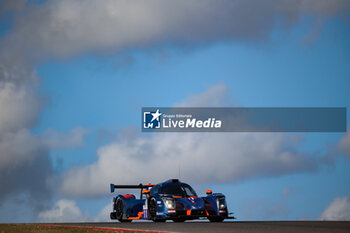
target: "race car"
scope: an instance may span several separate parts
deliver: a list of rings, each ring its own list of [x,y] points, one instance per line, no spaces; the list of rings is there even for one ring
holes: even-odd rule
[[[132,220],[141,219],[153,220],[155,222],[164,222],[167,220],[172,220],[175,222],[185,222],[183,221],[202,218],[206,218],[213,222],[221,222],[225,219],[234,219],[234,217],[229,215],[225,197],[222,193],[214,193],[210,190],[206,191],[207,196],[203,197],[198,197],[196,193],[191,186],[176,179],[171,179],[160,184],[118,185],[110,184],[112,194],[117,189],[140,189],[140,198],[138,199],[132,194],[120,194],[113,198],[113,210],[110,214],[110,218],[122,222],[131,222]]]

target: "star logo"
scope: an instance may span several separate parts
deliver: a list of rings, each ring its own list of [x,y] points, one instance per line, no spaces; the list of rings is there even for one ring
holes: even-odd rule
[[[158,110],[154,113],[151,113],[151,114],[153,117],[151,121],[152,122],[155,120],[159,121],[159,116],[163,115],[161,114],[163,113],[159,113],[159,109],[156,109]]]
[[[147,129],[145,128],[157,129],[161,128],[161,121],[160,116],[161,118],[162,112],[161,114],[158,108],[156,111],[144,111],[143,114],[143,128]]]

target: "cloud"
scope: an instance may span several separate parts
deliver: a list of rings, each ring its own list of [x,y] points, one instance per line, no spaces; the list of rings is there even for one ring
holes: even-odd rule
[[[346,133],[340,140],[337,146],[337,147],[344,155],[349,157],[350,155],[350,134],[348,133]]]
[[[51,199],[52,194],[48,180],[53,174],[53,170],[49,156],[49,150],[45,147],[37,136],[33,135],[26,129],[20,129],[16,131],[4,133],[0,131],[0,185],[1,189],[0,196],[0,216],[7,215],[8,212],[14,213],[12,210],[13,206],[9,203],[16,203],[17,207],[22,206],[24,203],[26,209],[32,210],[31,214],[35,213],[43,208],[46,202]],[[14,211],[20,215],[24,213]],[[0,219],[4,220],[7,218],[2,218]],[[8,221],[12,221],[15,219],[11,219]],[[24,212],[28,214],[27,210]]]
[[[46,144],[49,148],[53,149],[58,148],[70,148],[77,147],[82,145],[84,141],[84,136],[86,136],[87,132],[84,128],[80,127],[78,127],[66,133],[61,133],[51,129],[46,130],[45,132],[41,134],[41,138],[44,144]]]
[[[298,152],[295,148],[299,147],[300,139],[283,134],[271,133],[209,133],[205,134],[187,133],[166,133],[141,136],[124,131],[119,140],[98,149],[98,158],[96,162],[86,166],[73,168],[65,172],[62,177],[63,181],[61,191],[66,195],[80,197],[84,197],[104,195],[108,192],[109,183],[118,183],[122,184],[146,182],[159,182],[174,177],[178,177],[180,171],[182,179],[188,182],[203,183],[217,182],[230,183],[240,180],[256,177],[273,176],[299,172],[313,171],[317,166],[316,159],[306,154]],[[222,84],[212,87],[208,91],[188,98],[190,103],[194,99],[199,106],[204,106],[209,94],[212,98],[227,99],[222,97],[222,93],[214,90],[227,90]],[[214,99],[213,103],[220,103]],[[199,103],[201,98],[204,103]]]
[[[40,222],[75,222],[86,221],[88,217],[83,215],[83,214],[80,209],[77,205],[75,201],[72,200],[62,199],[55,203],[51,209],[44,211],[39,213],[38,218]]]
[[[112,204],[108,203],[110,204],[108,204],[104,207],[101,210],[96,216],[92,217],[91,221],[96,222],[106,222],[111,221],[110,216],[110,212],[112,212]]]
[[[324,211],[321,215],[320,218],[322,220],[342,220],[349,221],[350,219],[350,196],[346,196],[348,197],[338,197],[334,199]]]
[[[96,216],[92,216],[87,213],[83,213],[77,204],[76,201],[68,199],[61,199],[53,204],[52,208],[47,210],[41,211],[38,215],[38,220],[41,222],[104,222],[111,221],[109,216],[112,209],[112,204],[105,205]]]
[[[173,106],[178,107],[194,107],[192,106],[201,107],[222,106],[228,106],[229,104],[229,97],[228,99],[229,90],[227,86],[223,84],[216,84],[208,89],[205,93],[190,96],[188,99],[182,102],[178,103]]]
[[[0,168],[0,185],[1,189],[0,196],[0,215],[9,211],[5,206],[11,206],[9,202],[19,202],[26,203],[34,212],[42,208],[44,201],[51,199],[51,192],[47,180],[53,173],[52,167],[49,158],[49,151],[38,136],[34,135],[30,132],[30,128],[36,125],[44,102],[40,97],[37,91],[38,86],[36,73],[24,66],[10,65],[6,63],[1,63],[0,68]]]
[[[286,148],[287,146],[296,148],[298,144],[288,143],[288,137],[270,134],[251,134],[247,133],[235,134],[175,134],[157,135],[149,137],[137,137],[127,141],[118,141],[98,149],[98,160],[93,164],[79,168],[74,168],[64,173],[62,190],[64,194],[76,196],[90,196],[105,195],[108,191],[108,183],[121,183],[158,182],[173,177],[177,177],[181,168],[181,176],[185,181],[201,183],[206,182],[217,182],[228,183],[248,178],[270,176],[309,171],[315,169],[315,161],[303,154]]]
[[[0,13],[8,12],[9,11],[13,11],[18,12],[16,11],[21,11],[25,8],[26,2],[28,0],[12,0],[10,1],[1,1],[0,4]]]
[[[301,15],[310,15],[312,19],[319,20],[345,12],[350,4],[347,0],[314,0],[282,0],[278,1],[270,0],[263,1],[225,0],[219,0],[214,2],[210,0],[180,0],[176,1],[166,0],[133,1],[113,0],[106,0],[102,5],[100,1],[90,0],[81,0],[75,1],[63,0],[61,1],[51,1],[35,6],[27,7],[27,11],[16,18],[13,30],[3,41],[3,51],[8,57],[22,55],[43,59],[48,58],[63,58],[87,52],[96,52],[109,53],[131,48],[169,44],[184,46],[205,44],[220,40],[227,41],[231,40],[240,41],[265,41],[269,39],[269,34],[276,26],[278,20],[282,20],[285,28],[297,23]]]
[[[31,210],[31,213],[26,212],[26,214],[36,214],[36,212],[40,211],[51,198],[53,194],[49,181],[54,175],[52,164],[49,157],[51,149],[62,147],[72,147],[81,144],[85,133],[83,129],[79,128],[73,130],[68,134],[59,134],[51,130],[42,135],[32,134],[31,129],[37,125],[39,121],[39,117],[46,100],[38,93],[39,83],[39,78],[30,61],[26,61],[20,58],[17,60],[13,60],[1,52],[0,57],[0,167],[0,185],[1,189],[0,198],[0,216],[5,216],[10,211],[19,215],[23,213],[11,210],[15,204],[20,202],[23,207]],[[2,5],[2,9],[14,10],[19,9],[15,2],[6,6]],[[16,44],[16,41],[10,43]]]
[[[6,133],[1,136],[0,145],[1,156],[0,159],[0,170],[9,170],[25,164],[34,159],[42,153],[43,148],[39,139],[32,135],[30,133],[28,130],[23,129],[13,133]],[[33,156],[27,156],[31,154]]]
[[[0,132],[7,132],[15,130],[19,128],[29,128],[33,126],[37,123],[37,117],[40,112],[44,102],[40,97],[37,91],[38,86],[37,84],[38,78],[35,73],[35,72],[27,70],[26,68],[10,66],[5,64],[0,64],[0,107],[1,111],[0,118]],[[24,80],[18,84],[17,80]]]
[[[10,210],[12,214],[22,215],[20,211],[12,211],[13,206],[23,206],[31,211],[26,210],[26,214],[34,214],[43,209],[53,196],[51,180],[54,175],[52,164],[49,157],[50,150],[61,147],[73,147],[82,144],[83,138],[86,133],[83,128],[77,128],[68,133],[58,133],[52,130],[48,130],[43,134],[34,134],[30,131],[39,122],[39,116],[44,105],[45,100],[38,94],[39,78],[34,70],[28,66],[22,63],[17,63],[12,64],[5,62],[0,64],[0,170],[0,186],[2,191],[0,193],[0,215],[4,220]],[[14,219],[6,219],[10,222]]]

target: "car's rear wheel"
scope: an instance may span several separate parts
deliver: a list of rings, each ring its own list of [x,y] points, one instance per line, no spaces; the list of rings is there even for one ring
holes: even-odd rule
[[[116,209],[115,216],[118,221],[123,222],[130,222],[133,220],[123,219],[123,204],[122,200],[119,199],[116,204]]]
[[[120,222],[122,220],[123,214],[123,204],[121,200],[119,199],[116,204],[116,209],[115,207],[116,211],[116,214],[115,212],[116,220],[117,218]]]

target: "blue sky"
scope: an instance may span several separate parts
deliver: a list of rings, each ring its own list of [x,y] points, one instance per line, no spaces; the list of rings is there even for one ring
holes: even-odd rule
[[[337,19],[327,23],[320,36],[311,44],[303,45],[300,36],[304,30],[302,21],[290,32],[288,38],[278,39],[270,43],[251,46],[241,43],[227,43],[221,42],[188,51],[171,47],[156,48],[144,51],[131,51],[109,57],[85,56],[62,62],[48,62],[37,67],[41,78],[40,92],[51,98],[43,113],[41,122],[37,129],[38,132],[51,128],[58,131],[66,131],[79,125],[90,130],[83,147],[72,150],[54,151],[51,156],[54,161],[58,158],[62,158],[65,170],[74,165],[78,166],[93,162],[96,158],[96,149],[107,142],[98,139],[98,131],[105,128],[116,134],[125,127],[139,126],[139,111],[142,106],[171,106],[194,94],[206,91],[210,86],[222,83],[229,87],[231,104],[238,103],[242,106],[259,107],[348,107],[350,96],[348,89],[349,83],[350,69],[347,65],[350,60],[349,32]],[[341,158],[332,169],[324,168],[316,172],[261,179],[256,179],[229,184],[214,185],[213,189],[227,194],[231,208],[241,218],[250,217],[255,220],[274,219],[296,219],[306,217],[316,220],[324,209],[334,197],[348,195],[350,191],[350,184],[345,177],[349,176],[349,161]],[[248,203],[261,200],[275,204],[275,200],[281,199],[285,188],[292,190],[283,203],[288,211],[282,212],[282,216],[265,216],[257,210],[251,210],[251,216],[241,216]],[[340,133],[310,133],[306,138],[303,146],[306,151],[325,150],[327,143],[335,143],[343,135]],[[120,64],[122,59],[131,59],[130,64]],[[83,205],[95,206],[90,201],[82,201]],[[166,53],[164,59],[159,53]],[[88,209],[94,211],[93,206]]]
[[[43,49],[44,59],[39,56],[33,66],[39,78],[38,92],[45,103],[37,118],[37,124],[29,127],[32,135],[41,137],[49,130],[64,135],[77,128],[84,129],[84,136],[81,142],[73,146],[59,146],[50,148],[49,156],[53,170],[53,176],[58,183],[72,171],[98,164],[100,149],[120,142],[126,130],[133,129],[137,138],[148,138],[152,140],[153,135],[143,135],[139,130],[141,106],[158,106],[167,107],[187,100],[192,96],[204,94],[213,87],[220,85],[227,87],[227,97],[224,101],[224,106],[266,107],[350,107],[350,65],[350,33],[348,24],[335,14],[331,17],[324,17],[322,23],[314,28],[314,16],[301,13],[296,23],[286,28],[278,26],[284,22],[280,19],[276,20],[272,30],[264,29],[269,36],[261,40],[239,39],[218,39],[181,45],[168,41],[147,43],[134,46],[132,44],[120,49],[90,49],[64,54]],[[241,220],[269,220],[318,219],[335,198],[350,196],[350,161],[338,149],[332,163],[320,163],[315,170],[297,171],[266,176],[262,174],[248,178],[227,180],[223,182],[192,182],[194,186],[202,196],[207,188],[226,194],[230,210]],[[321,158],[330,152],[330,148],[336,148],[344,133],[305,133],[301,134],[285,133],[281,137],[301,137],[301,143],[290,143],[291,150],[307,154],[305,158]],[[107,185],[105,194],[87,196],[74,194],[54,188],[52,199],[48,201],[47,207],[62,199],[75,201],[83,216],[96,216],[111,200]],[[16,33],[16,26],[11,24],[14,17],[20,17],[21,13],[4,15],[0,34],[4,39]],[[309,42],[306,39],[315,31],[315,36]],[[31,42],[34,49],[38,49],[36,42]],[[38,220],[35,216],[24,221]],[[283,147],[290,147],[286,142]]]

